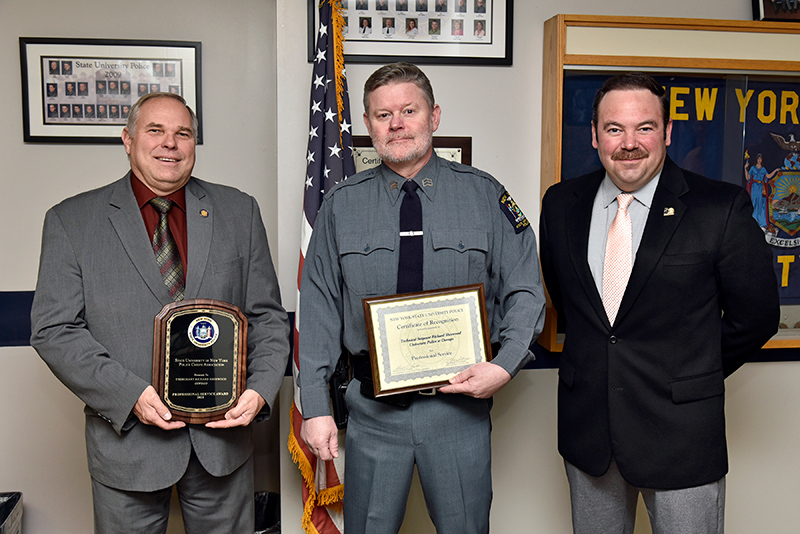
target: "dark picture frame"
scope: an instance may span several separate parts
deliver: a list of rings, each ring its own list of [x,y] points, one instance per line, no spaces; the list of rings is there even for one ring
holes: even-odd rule
[[[114,115],[97,113],[92,116],[55,117],[47,112],[51,104],[75,106],[88,104],[99,110],[114,106],[129,108],[141,95],[133,88],[146,84],[148,89],[178,92],[195,112],[198,118],[197,144],[203,143],[202,126],[201,43],[192,41],[86,39],[30,37],[19,37],[22,90],[23,136],[25,143],[121,144],[120,134],[125,122],[125,113]],[[88,90],[80,94],[67,94],[66,84],[85,83]],[[116,91],[98,91],[98,82],[113,83]],[[54,96],[46,90],[53,84],[59,89]]]
[[[752,0],[753,8],[753,20],[760,21],[800,22],[800,0]]]
[[[390,38],[384,38],[380,31],[380,18],[377,25],[373,24],[373,34],[369,40],[358,39],[356,26],[359,16],[354,0],[350,0],[345,15],[350,21],[350,35],[345,35],[344,52],[346,63],[381,64],[403,61],[420,64],[459,65],[487,65],[512,66],[513,20],[513,0],[491,0],[487,2],[488,10],[474,15],[486,21],[488,30],[486,40],[465,38],[461,40],[440,38],[435,40],[405,39],[401,35],[400,29],[404,28],[406,15],[417,20],[418,28],[427,27],[426,18],[440,18],[443,26],[450,26],[451,19],[464,21],[464,28],[473,29],[473,21],[464,14],[451,11],[440,13],[434,11],[434,2],[429,2],[429,10],[420,19],[420,14],[413,10],[406,12],[367,10],[365,16],[392,16],[398,18],[395,25],[398,33]],[[318,15],[318,0],[308,0],[308,61],[312,62],[316,56],[315,48],[319,24]],[[473,0],[467,0],[471,6]]]

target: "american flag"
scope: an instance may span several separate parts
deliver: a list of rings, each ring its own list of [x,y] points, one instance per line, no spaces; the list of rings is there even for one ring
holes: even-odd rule
[[[298,304],[302,269],[307,248],[324,194],[337,183],[356,173],[352,153],[352,138],[348,96],[344,69],[342,28],[343,22],[340,0],[323,0],[319,9],[319,23],[310,102],[310,120],[302,227],[301,232],[301,247],[298,274]],[[293,373],[295,379],[294,398],[291,410],[291,425],[288,447],[303,476],[303,499],[304,507],[302,526],[306,534],[342,534],[344,530],[341,504],[343,499],[344,457],[340,448],[340,457],[332,461],[324,462],[315,457],[300,438],[302,415],[297,381],[298,369],[298,320],[300,311],[299,306],[295,315]]]

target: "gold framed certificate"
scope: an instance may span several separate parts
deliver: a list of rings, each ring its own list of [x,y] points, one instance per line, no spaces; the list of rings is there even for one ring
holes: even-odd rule
[[[474,364],[491,360],[492,355],[483,284],[472,285],[389,296],[363,299],[375,395],[377,397],[438,387],[448,384],[450,378]]]

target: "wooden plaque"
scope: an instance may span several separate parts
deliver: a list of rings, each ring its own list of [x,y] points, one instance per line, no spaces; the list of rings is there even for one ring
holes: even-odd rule
[[[204,424],[208,422],[223,419],[226,412],[234,406],[245,387],[247,346],[247,319],[237,306],[213,299],[187,299],[166,305],[155,318],[152,384],[163,401],[173,415],[173,419],[191,424]]]

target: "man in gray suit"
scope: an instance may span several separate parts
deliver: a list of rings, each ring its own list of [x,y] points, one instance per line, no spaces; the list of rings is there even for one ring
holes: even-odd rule
[[[192,177],[198,119],[180,96],[160,93],[146,95],[133,106],[122,137],[132,170],[112,184],[68,199],[49,210],[45,219],[38,281],[32,311],[32,344],[57,377],[85,403],[86,435],[89,468],[92,480],[96,532],[166,532],[172,486],[177,488],[187,532],[252,533],[254,529],[251,421],[269,417],[288,359],[288,326],[258,206],[253,198],[233,188],[209,183]],[[165,305],[183,298],[212,298],[237,305],[248,318],[247,388],[222,420],[202,425],[188,425],[174,420],[151,384],[154,318]],[[151,241],[160,216],[150,201],[157,197],[169,199],[168,224],[180,257],[180,288],[172,297],[159,268]]]

